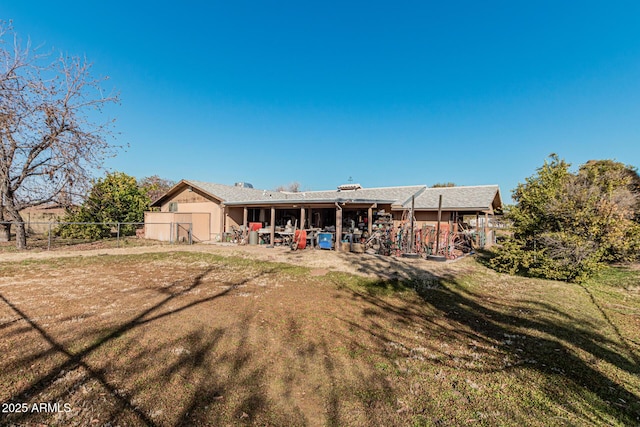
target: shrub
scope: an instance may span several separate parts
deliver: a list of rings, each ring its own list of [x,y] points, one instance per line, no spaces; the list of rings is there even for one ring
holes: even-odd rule
[[[577,173],[571,173],[567,163],[553,154],[536,173],[523,184],[519,184],[513,194],[517,204],[509,211],[509,218],[513,224],[514,237],[497,250],[495,256],[490,261],[490,265],[498,271],[559,280],[580,281],[588,277],[607,263],[638,259],[640,251],[640,178],[634,168],[609,160],[591,161],[580,167]]]

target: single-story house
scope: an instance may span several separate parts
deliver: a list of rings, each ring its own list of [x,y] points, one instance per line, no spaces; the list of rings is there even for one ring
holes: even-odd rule
[[[270,241],[273,242],[276,228],[285,226],[289,220],[299,228],[310,229],[323,229],[334,227],[337,236],[342,236],[343,228],[358,228],[369,233],[376,224],[384,220],[397,225],[405,219],[412,208],[418,226],[438,224],[438,217],[452,229],[462,221],[463,215],[492,216],[502,210],[502,202],[499,187],[494,185],[429,188],[423,185],[371,188],[364,188],[357,184],[343,185],[334,190],[292,192],[256,189],[245,183],[230,185],[187,180],[182,180],[152,204],[154,211],[145,213],[145,237],[165,241],[183,238],[190,229],[194,241],[223,241],[234,228],[259,223],[262,229],[270,229]],[[341,239],[336,239],[338,246]]]

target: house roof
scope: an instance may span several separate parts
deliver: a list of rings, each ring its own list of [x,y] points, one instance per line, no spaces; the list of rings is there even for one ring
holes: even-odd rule
[[[390,203],[394,209],[406,209],[411,207],[411,197],[415,195],[415,210],[438,210],[438,195],[443,193],[443,208],[472,211],[483,210],[491,210],[501,206],[501,201],[498,186],[482,186],[435,188],[428,188],[423,185],[373,188],[362,188],[347,190],[337,190],[294,192],[288,192],[265,190],[198,181],[182,180],[164,195],[154,202],[151,206],[158,206],[169,197],[185,187],[194,187],[227,205],[276,204],[301,203],[330,203],[339,202],[362,203]]]
[[[446,210],[469,211],[491,211],[502,208],[502,202],[498,185],[486,185],[482,186],[466,186],[434,188],[424,188],[415,198],[415,210],[438,210],[439,196],[442,195],[442,209]],[[401,209],[407,209],[411,207],[411,197],[402,204]]]
[[[286,200],[286,193],[277,191],[263,190],[245,187],[233,186],[221,184],[198,181],[184,181],[187,183],[197,187],[215,196],[222,201],[226,203],[234,202],[237,203],[242,203],[256,201]]]
[[[424,187],[425,186],[404,186],[402,187],[362,188],[350,190],[339,190],[311,191],[291,193],[283,192],[285,196],[284,200],[296,203],[310,202],[323,203],[345,202],[358,203],[390,203],[392,204],[401,203]]]

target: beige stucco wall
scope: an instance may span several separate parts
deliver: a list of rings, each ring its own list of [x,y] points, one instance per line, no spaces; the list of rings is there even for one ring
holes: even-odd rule
[[[145,238],[162,241],[170,241],[172,228],[171,223],[174,222],[173,213],[165,212],[145,212]]]
[[[244,209],[241,207],[227,207],[226,225],[225,223],[226,228],[226,232],[231,231],[231,226],[239,226],[243,224],[244,214]]]
[[[211,240],[210,225],[210,213],[184,213],[162,212],[145,212],[145,238],[150,239],[164,241],[184,241],[188,240],[189,228],[192,232],[192,238],[194,242]]]
[[[212,239],[211,226],[211,214],[207,213],[192,213],[192,221],[193,227],[192,231],[193,241],[204,241]]]
[[[179,204],[206,203],[211,201],[203,195],[196,191],[192,191],[188,189],[184,189],[184,190],[176,194],[172,197],[164,202],[161,207],[161,211],[165,212],[169,212],[169,204],[172,202],[176,202]]]
[[[220,203],[209,199],[196,191],[192,191],[185,189],[163,203],[161,207],[161,212],[168,212],[170,203],[177,202],[177,213],[200,213],[207,214],[209,223],[208,225],[209,235],[208,239],[201,240],[213,240],[220,234],[220,218],[221,212]],[[200,215],[194,218],[194,224],[199,223],[204,219]],[[203,232],[203,228],[199,225],[199,235]],[[194,228],[194,235],[197,233]]]

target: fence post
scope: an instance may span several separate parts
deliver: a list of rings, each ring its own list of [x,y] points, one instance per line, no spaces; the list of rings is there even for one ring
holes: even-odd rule
[[[190,223],[189,232],[189,245],[192,245],[193,243],[192,235],[193,227],[193,223]]]
[[[51,247],[52,237],[52,224],[53,223],[49,222],[48,227],[48,249],[49,251]]]
[[[173,238],[174,224],[172,221],[170,224],[170,244],[173,244]]]
[[[117,225],[117,246],[119,249],[120,245],[120,222],[118,222]]]

